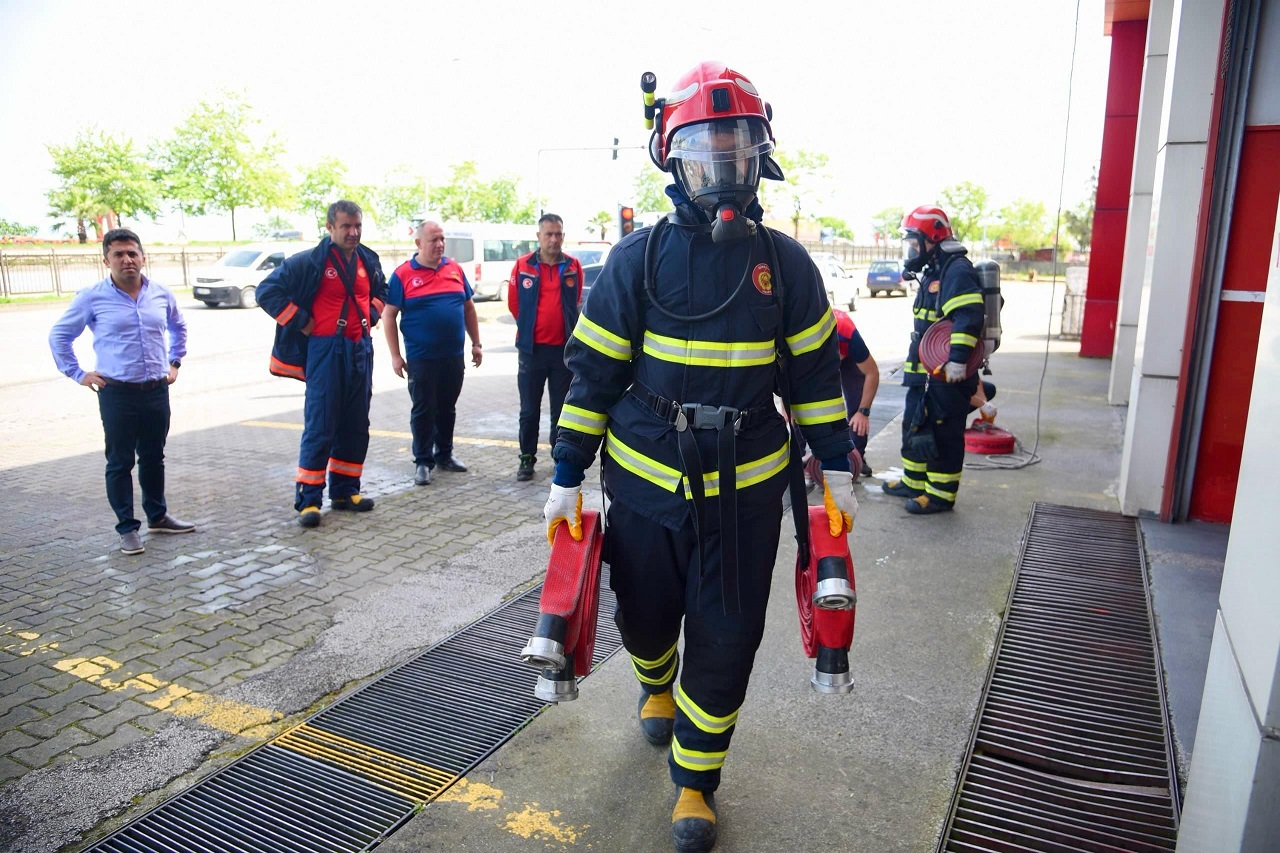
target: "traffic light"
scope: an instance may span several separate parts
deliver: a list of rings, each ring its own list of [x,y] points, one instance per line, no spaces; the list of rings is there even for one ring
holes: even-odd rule
[[[628,206],[619,206],[619,236],[624,237],[634,231],[635,227],[633,207]]]

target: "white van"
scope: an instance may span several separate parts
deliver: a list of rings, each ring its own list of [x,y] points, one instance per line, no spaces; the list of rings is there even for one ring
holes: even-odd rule
[[[446,223],[444,227],[446,242],[444,254],[462,267],[474,291],[476,300],[505,299],[507,283],[516,259],[538,248],[536,224]]]

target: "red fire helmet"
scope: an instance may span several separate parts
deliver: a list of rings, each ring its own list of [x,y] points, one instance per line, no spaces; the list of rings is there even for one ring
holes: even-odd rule
[[[655,163],[665,170],[669,170],[668,160],[672,151],[672,139],[678,130],[693,124],[729,118],[759,119],[769,143],[760,154],[767,154],[773,149],[773,134],[770,124],[771,108],[761,97],[749,79],[721,63],[708,61],[701,63],[679,78],[672,92],[665,99],[651,143],[651,150]]]
[[[953,237],[953,231],[948,216],[942,209],[935,206],[920,206],[905,215],[900,226],[906,232],[918,232],[927,240],[933,243],[940,243],[945,240]]]

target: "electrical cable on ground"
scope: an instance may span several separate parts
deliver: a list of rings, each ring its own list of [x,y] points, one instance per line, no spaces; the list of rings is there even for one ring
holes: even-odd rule
[[[984,461],[965,462],[964,467],[970,469],[1001,469],[1016,470],[1041,462],[1038,452],[1044,381],[1047,372],[1052,334],[1052,320],[1055,301],[1059,254],[1058,250],[1060,233],[1072,102],[1072,91],[1078,40],[1080,4],[1078,0],[1076,4],[1071,57],[1068,76],[1068,98],[1064,134],[1063,151],[1053,245],[1054,252],[1043,364],[1037,390],[1035,429],[1035,438],[1031,451],[1026,451],[1020,441],[1015,438],[1015,449],[1013,453],[996,456],[986,456]]]

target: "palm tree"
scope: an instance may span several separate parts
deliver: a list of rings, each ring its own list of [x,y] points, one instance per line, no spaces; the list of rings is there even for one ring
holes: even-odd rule
[[[49,192],[48,197],[51,207],[49,217],[64,219],[72,219],[76,220],[78,241],[82,244],[87,243],[87,221],[96,221],[98,217],[110,214],[109,209],[85,188],[69,186]]]
[[[606,211],[600,211],[588,221],[588,226],[598,228],[600,233],[600,241],[606,240],[607,228],[613,224],[613,217]]]

